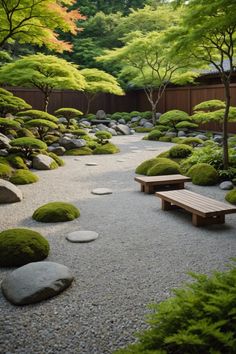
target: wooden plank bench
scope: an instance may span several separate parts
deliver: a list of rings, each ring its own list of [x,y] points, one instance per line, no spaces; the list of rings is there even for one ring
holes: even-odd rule
[[[184,187],[184,183],[192,180],[188,177],[184,176],[180,174],[174,174],[176,175],[172,175],[152,176],[147,176],[135,177],[135,181],[139,182],[141,185],[141,192],[149,193],[150,194],[154,193],[157,188],[158,187],[163,186],[167,186],[171,185],[174,189],[183,189]]]
[[[180,190],[176,190],[161,192],[157,192],[154,194],[162,200],[162,210],[170,210],[179,207],[192,213],[192,224],[196,226],[200,226],[208,224],[223,224],[225,221],[225,214],[236,213],[236,207],[230,206],[230,205],[198,194],[184,189]]]

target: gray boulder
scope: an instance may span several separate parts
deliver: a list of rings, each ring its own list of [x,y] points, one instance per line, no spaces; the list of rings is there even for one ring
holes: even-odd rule
[[[139,125],[142,126],[148,121],[147,119],[143,118],[139,121]]]
[[[86,121],[82,121],[81,124],[86,127],[90,127],[91,126],[91,122]]]
[[[216,135],[215,137],[214,135],[213,141],[219,144],[221,144],[223,141],[223,137],[220,135]]]
[[[7,300],[16,305],[25,305],[35,303],[52,297],[58,294],[71,285],[74,278],[69,270],[66,266],[52,262],[36,262],[34,263],[30,263],[13,271],[3,281],[1,287],[2,287],[2,291]]]
[[[230,190],[234,188],[234,186],[232,182],[230,181],[225,181],[221,183],[220,184],[220,189],[225,190]]]
[[[173,132],[166,132],[165,136],[172,138],[176,137],[177,135],[177,133]]]
[[[13,203],[21,201],[23,198],[23,196],[21,190],[13,184],[12,183],[2,179],[0,179],[0,204],[11,203]]]
[[[66,150],[75,149],[73,148],[78,148],[82,147],[86,145],[86,141],[83,139],[77,139],[65,136],[63,136],[59,141],[60,145],[64,147]]]
[[[97,125],[97,129],[99,129],[101,131],[106,130],[107,126],[101,123]]]
[[[144,128],[152,128],[153,126],[153,124],[149,122],[145,122],[143,125]]]
[[[204,141],[208,140],[208,138],[203,134],[200,134],[196,135],[196,138],[198,138]]]
[[[0,156],[4,157],[7,156],[8,156],[8,151],[5,149],[0,149]]]
[[[126,122],[125,119],[122,118],[118,120],[119,125],[120,124],[124,124],[125,126]]]
[[[131,122],[131,123],[135,123],[139,121],[141,118],[140,116],[134,116],[136,117],[132,117]]]
[[[118,124],[116,128],[117,131],[124,135],[130,135],[130,129],[127,125],[119,124]]]
[[[114,136],[117,136],[117,133],[115,129],[111,128],[106,128],[106,131],[110,133]]]
[[[61,117],[58,119],[58,123],[61,124],[67,124],[68,123],[66,118],[62,117]]]
[[[183,131],[178,131],[178,137],[186,137],[186,133]]]
[[[11,141],[8,137],[1,133],[0,134],[0,149],[5,149],[5,148],[9,149],[11,147],[10,142]]]
[[[158,112],[156,114],[156,119],[159,120],[160,116],[161,118],[162,113]]]
[[[96,119],[106,119],[106,114],[104,110],[98,110],[96,114]]]
[[[39,154],[33,158],[33,168],[34,168],[38,170],[50,170],[51,168],[52,163],[55,162],[52,158],[46,155],[40,154]]]
[[[53,146],[49,146],[48,149],[49,152],[53,152],[55,154],[59,156],[63,156],[66,150],[64,147],[60,146],[55,147]]]

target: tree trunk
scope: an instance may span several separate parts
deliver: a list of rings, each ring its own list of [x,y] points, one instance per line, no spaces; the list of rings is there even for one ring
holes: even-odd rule
[[[152,103],[152,122],[154,126],[156,123],[156,104]]]
[[[44,93],[44,107],[43,107],[45,112],[47,112],[48,108],[49,100],[49,93],[47,92],[48,93]]]
[[[224,168],[226,171],[229,167],[228,145],[228,118],[230,106],[230,99],[231,101],[230,92],[230,84],[228,80],[225,80],[224,82],[225,98],[226,105],[223,120],[223,162]]]
[[[86,115],[89,114],[90,110],[91,101],[92,101],[88,96],[87,98],[87,107],[85,115],[86,113]]]

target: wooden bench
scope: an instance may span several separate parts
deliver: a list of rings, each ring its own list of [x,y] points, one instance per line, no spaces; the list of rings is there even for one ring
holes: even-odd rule
[[[149,193],[150,194],[154,193],[157,188],[158,187],[163,186],[167,186],[171,185],[174,189],[183,189],[184,187],[184,183],[191,180],[190,178],[179,174],[174,175],[151,176],[147,176],[135,177],[135,181],[139,182],[141,185],[141,192]]]
[[[175,190],[163,192],[157,192],[154,194],[162,200],[162,210],[170,210],[179,207],[188,211],[192,214],[192,225],[199,226],[209,224],[223,224],[225,221],[225,214],[236,213],[236,208],[229,205],[207,197],[198,194],[184,189],[180,190]]]

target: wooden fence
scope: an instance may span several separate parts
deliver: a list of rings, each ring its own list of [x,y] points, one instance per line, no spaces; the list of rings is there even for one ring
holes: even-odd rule
[[[158,106],[158,111],[162,113],[172,109],[178,109],[183,110],[191,114],[194,106],[203,101],[213,99],[224,99],[224,90],[223,85],[204,85],[196,86],[174,87],[167,88]],[[116,96],[108,94],[101,94],[92,102],[91,109],[91,113],[95,113],[98,109],[102,109],[108,113],[120,112],[143,111],[150,110],[150,106],[144,92],[141,89],[136,91],[129,92],[124,96]],[[86,100],[82,92],[80,93],[68,90],[63,91],[57,90],[51,94],[49,106],[49,112],[52,112],[58,108],[63,107],[73,107],[82,111],[86,111]],[[36,109],[42,109],[43,105],[43,97],[40,91],[36,89],[14,88],[7,88],[17,96],[24,99]],[[203,129],[217,131],[221,131],[221,125],[217,123],[210,123],[202,126]],[[234,82],[231,87],[232,106],[236,106],[236,85]],[[229,131],[232,133],[236,133],[236,123],[229,123]]]

